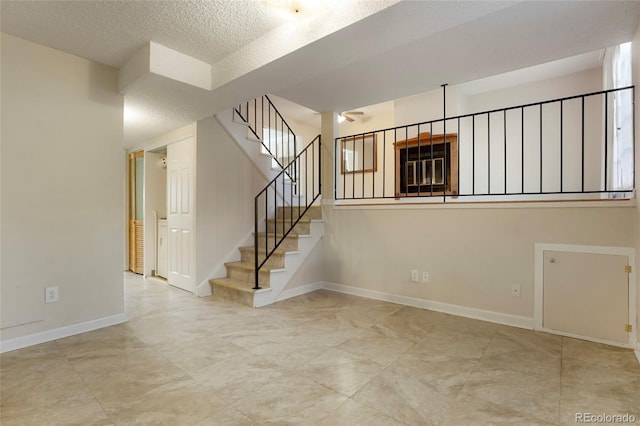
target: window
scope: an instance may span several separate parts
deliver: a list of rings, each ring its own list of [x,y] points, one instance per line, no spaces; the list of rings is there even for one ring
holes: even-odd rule
[[[613,145],[612,184],[614,189],[633,189],[633,169],[634,165],[633,150],[633,106],[632,91],[628,90],[614,93],[613,112]],[[631,42],[616,46],[613,57],[613,88],[620,88],[632,85],[631,50]]]
[[[630,190],[634,187],[633,121],[633,93],[630,89],[609,93],[607,101],[608,128],[607,133],[607,149],[610,154],[608,159],[607,190],[621,191]],[[608,90],[627,87],[632,85],[632,75],[631,42],[608,48],[605,54],[604,73],[604,88]],[[617,198],[624,194],[614,193],[610,197]]]

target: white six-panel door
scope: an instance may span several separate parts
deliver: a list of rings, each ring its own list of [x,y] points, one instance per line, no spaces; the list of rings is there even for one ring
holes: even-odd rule
[[[167,146],[167,221],[169,237],[169,257],[168,262],[169,272],[168,280],[169,284],[191,292],[195,292],[195,249],[194,226],[195,221],[194,212],[194,182],[195,146],[194,139],[190,137]]]

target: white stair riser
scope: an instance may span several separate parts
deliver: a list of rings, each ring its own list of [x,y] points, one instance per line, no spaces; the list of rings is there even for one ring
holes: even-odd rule
[[[215,283],[211,284],[212,291],[212,295],[215,297],[231,301],[237,303],[252,307],[254,307],[254,294],[222,286],[215,285]]]
[[[267,261],[264,266],[271,268],[285,268],[285,258],[284,253],[277,252],[272,254],[270,258]],[[241,249],[241,261],[247,263],[254,264],[255,258],[255,249]],[[260,263],[265,257],[265,253],[260,253],[258,257]]]
[[[294,205],[293,207],[286,206],[284,207],[281,206],[276,209],[276,218],[282,218],[284,214],[285,219],[290,218],[292,214],[291,210],[293,210],[293,217],[298,217],[300,211],[304,211],[304,206],[299,207]],[[313,220],[322,220],[322,210],[320,206],[311,206],[303,216],[305,218]]]
[[[242,268],[238,268],[231,266],[227,266],[227,276],[230,278],[253,283],[255,280],[255,276],[254,271]],[[261,270],[260,269],[258,281],[260,285],[268,287],[270,283],[270,272]]]
[[[298,238],[289,236],[284,239],[278,247],[279,250],[286,251],[298,251]],[[274,241],[273,235],[269,235],[267,245],[265,246],[265,237],[262,235],[258,237],[258,246],[261,250],[266,248],[272,250],[275,244],[279,238]]]
[[[284,234],[284,232],[289,231],[291,225],[290,221],[286,220],[285,219],[284,224],[282,220],[275,221],[267,221],[267,232],[276,232],[280,235]],[[300,222],[296,224],[291,232],[301,235],[308,235],[310,232],[310,222]]]

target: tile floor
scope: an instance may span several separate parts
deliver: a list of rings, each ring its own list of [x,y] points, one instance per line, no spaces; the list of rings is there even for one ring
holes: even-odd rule
[[[423,310],[324,291],[320,291],[257,310],[210,298],[199,299],[155,281],[127,275],[125,281],[128,323],[4,354],[0,357],[1,425],[214,425],[291,424],[314,425],[484,425],[506,423],[521,425],[575,424],[575,413],[632,414],[640,421],[640,366],[631,351]]]

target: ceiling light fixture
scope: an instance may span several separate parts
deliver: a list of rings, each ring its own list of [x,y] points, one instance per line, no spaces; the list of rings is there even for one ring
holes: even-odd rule
[[[266,6],[271,8],[289,13],[297,14],[301,12],[301,6],[299,1],[295,0],[263,0],[263,2]]]
[[[345,115],[344,117],[341,113],[339,114],[338,115],[337,120],[339,124],[344,122],[346,120]]]
[[[327,8],[326,0],[262,0],[264,5],[273,9],[281,12],[290,16],[306,16],[315,15]]]

